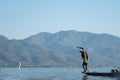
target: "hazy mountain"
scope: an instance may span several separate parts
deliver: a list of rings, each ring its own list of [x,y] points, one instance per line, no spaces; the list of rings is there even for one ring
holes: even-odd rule
[[[76,49],[76,46],[81,46],[85,47],[88,53],[89,57],[89,66],[120,66],[120,62],[119,64],[120,58],[120,38],[112,35],[106,34],[98,34],[86,32],[80,32],[72,30],[68,31],[62,31],[55,33],[50,33],[44,32],[34,35],[31,36],[23,40],[9,40],[5,37],[4,36],[0,36],[0,65],[3,66],[18,66],[19,61],[23,62],[22,63],[22,66],[31,66],[50,67],[80,67],[82,63],[82,60],[78,49]]]

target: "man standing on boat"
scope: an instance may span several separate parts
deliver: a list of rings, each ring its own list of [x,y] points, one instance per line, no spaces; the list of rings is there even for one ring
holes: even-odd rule
[[[84,48],[82,47],[77,46],[78,49],[79,47],[81,55],[83,62],[82,66],[84,70],[84,72],[88,72],[88,55]]]

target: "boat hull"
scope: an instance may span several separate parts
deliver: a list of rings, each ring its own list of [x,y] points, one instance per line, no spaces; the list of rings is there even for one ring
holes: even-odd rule
[[[83,73],[91,76],[108,76],[109,77],[120,76],[120,72],[114,72],[116,73],[109,72],[105,73],[99,72],[85,72],[87,73]]]

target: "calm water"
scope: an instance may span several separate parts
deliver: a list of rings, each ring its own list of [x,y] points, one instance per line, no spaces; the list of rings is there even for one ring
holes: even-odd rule
[[[14,68],[0,68],[0,80],[120,80],[120,78],[116,78],[104,77],[99,77],[87,76],[81,73],[82,71],[82,69],[76,68],[20,68],[22,69]],[[96,69],[96,71],[101,71],[104,69]],[[107,69],[104,70],[108,71]],[[90,70],[93,71],[93,69]]]

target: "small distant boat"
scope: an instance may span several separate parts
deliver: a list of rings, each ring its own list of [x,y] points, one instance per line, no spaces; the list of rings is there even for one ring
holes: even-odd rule
[[[21,62],[19,62],[19,70],[21,67]]]

